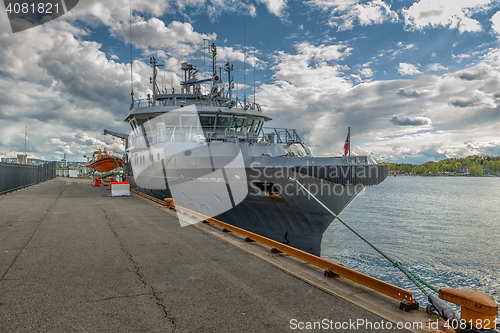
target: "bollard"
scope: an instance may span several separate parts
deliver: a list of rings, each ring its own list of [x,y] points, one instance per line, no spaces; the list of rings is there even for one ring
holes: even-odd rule
[[[94,180],[94,182],[93,186],[96,187],[100,187],[102,183],[102,178],[99,176],[100,177],[96,177]]]
[[[491,296],[485,293],[479,291],[447,288],[441,288],[438,293],[438,297],[444,300],[455,304],[461,306],[461,319],[467,324],[472,326],[477,329],[494,329],[496,325],[495,320],[496,316],[498,313],[498,306]]]
[[[174,199],[172,198],[165,198],[164,200],[166,204],[166,207],[169,208],[175,208],[175,206]]]

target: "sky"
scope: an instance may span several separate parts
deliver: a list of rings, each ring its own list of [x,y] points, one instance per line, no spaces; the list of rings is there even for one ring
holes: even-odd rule
[[[149,60],[153,55],[162,64],[158,83],[167,89],[179,86],[182,62],[187,61],[194,64],[202,74],[210,70],[210,60],[206,52],[206,39],[218,46],[217,66],[222,66],[229,60],[235,68],[236,92],[240,98],[255,98],[267,115],[274,119],[265,126],[295,129],[316,156],[336,156],[342,154],[347,129],[351,127],[351,147],[353,154],[370,155],[380,161],[416,163],[478,154],[500,156],[500,2],[492,0],[359,1],[355,0],[147,0],[82,0],[68,13],[52,21],[24,31],[13,33],[5,9],[0,4],[0,157],[13,157],[24,151],[25,128],[28,133],[26,150],[30,159],[61,160],[65,154],[68,161],[85,161],[84,157],[100,147],[123,152],[122,141],[102,134],[105,129],[128,134],[131,128],[124,120],[129,111],[132,84],[136,98],[144,98],[151,90],[149,81],[152,71]]]

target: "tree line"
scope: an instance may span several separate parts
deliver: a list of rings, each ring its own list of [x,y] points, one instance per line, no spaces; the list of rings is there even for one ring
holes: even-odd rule
[[[482,175],[493,174],[500,175],[500,156],[482,156],[476,155],[463,158],[451,158],[442,160],[436,162],[432,161],[417,165],[405,163],[380,162],[380,164],[384,164],[389,166],[389,171],[395,172],[398,171],[407,174],[427,175],[432,174],[432,175],[445,174],[459,174],[459,167],[464,166],[469,166],[469,175]]]

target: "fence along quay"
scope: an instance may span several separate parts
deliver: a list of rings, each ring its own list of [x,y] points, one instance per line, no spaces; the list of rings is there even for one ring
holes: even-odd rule
[[[0,194],[4,194],[21,189],[25,187],[40,183],[56,177],[56,162],[47,162],[38,166],[9,163],[0,163]]]

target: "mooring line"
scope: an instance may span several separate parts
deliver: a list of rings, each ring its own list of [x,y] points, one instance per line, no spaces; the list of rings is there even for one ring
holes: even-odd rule
[[[399,262],[395,260],[377,247],[365,238],[345,222],[336,214],[332,211],[325,205],[315,196],[300,182],[296,178],[290,177],[290,179],[294,181],[307,193],[327,211],[347,228],[386,259],[396,268],[405,274],[416,286],[419,289],[428,297],[431,293],[426,288],[431,290],[436,293],[440,290],[433,286],[414,273],[410,271],[404,266]]]

